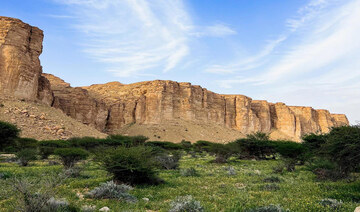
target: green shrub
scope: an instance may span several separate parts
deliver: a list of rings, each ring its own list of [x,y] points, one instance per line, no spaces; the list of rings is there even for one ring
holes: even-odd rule
[[[39,149],[39,153],[42,159],[47,159],[50,155],[54,154],[55,149],[60,148],[65,148],[70,147],[70,143],[66,141],[58,140],[47,140],[43,141],[39,141],[38,145]]]
[[[59,148],[54,151],[54,154],[59,156],[61,158],[62,164],[63,164],[65,168],[70,168],[74,166],[78,161],[86,159],[89,155],[90,154],[86,151],[82,149],[78,148]]]
[[[201,140],[197,141],[197,142],[193,144],[194,150],[198,152],[204,152],[202,151],[208,152],[210,148],[213,144],[212,142]]]
[[[165,152],[164,153],[160,153],[155,156],[155,158],[160,167],[161,168],[169,170],[172,169],[177,169],[179,166],[179,161],[181,158],[181,152],[177,151],[173,151],[172,154],[169,154]]]
[[[216,157],[214,161],[216,163],[226,163],[230,156],[231,157],[233,153],[233,150],[230,144],[224,144],[216,143],[212,143],[211,147],[210,145],[207,151],[216,155],[214,156]]]
[[[360,126],[343,126],[341,127],[337,127],[332,129],[328,135],[327,135],[325,144],[322,145],[322,150],[329,160],[337,164],[338,170],[343,176],[347,176],[353,171],[357,170],[360,166]]]
[[[192,148],[192,143],[190,141],[182,140],[180,144],[185,151],[190,151]]]
[[[299,160],[302,164],[303,163],[305,159],[306,148],[302,143],[298,143],[291,141],[276,141],[278,142],[273,142],[274,147],[276,152],[280,154],[284,159],[285,165],[287,169],[287,171],[293,171],[295,170],[295,166]]]
[[[4,150],[6,147],[13,146],[16,138],[18,137],[20,131],[16,126],[9,123],[0,121],[0,151]]]
[[[38,145],[38,141],[36,139],[28,138],[16,138],[15,141],[15,147],[18,151],[19,150],[26,148],[29,148],[36,149]]]
[[[37,153],[36,149],[26,148],[28,149],[23,149],[15,153],[17,159],[18,159],[21,166],[27,166],[30,161],[38,159],[37,158]]]
[[[88,150],[95,148],[101,145],[102,145],[102,139],[99,139],[91,137],[84,137],[78,138],[80,137],[73,137],[75,138],[70,138],[68,141],[71,147],[82,148]]]
[[[245,138],[236,140],[235,143],[237,143],[239,147],[241,157],[246,158],[266,159],[270,157],[275,158],[276,151],[274,147],[274,142],[268,140],[268,136],[266,134],[262,133],[256,133],[254,134],[250,134]]]
[[[182,146],[178,144],[170,142],[162,141],[150,141],[145,143],[145,146],[147,146],[155,148],[161,148],[165,150],[178,150],[182,149]]]
[[[114,135],[109,135],[108,138],[108,140],[112,140],[117,142],[116,143],[123,145],[127,147],[131,147],[141,145],[145,143],[149,138],[145,136],[140,135],[136,136],[132,136]]]
[[[186,177],[195,176],[199,176],[199,175],[196,169],[192,167],[185,169],[181,169],[180,172],[181,175]]]
[[[96,158],[108,172],[112,174],[115,182],[127,183],[132,185],[137,184],[156,184],[160,183],[156,170],[156,164],[152,150],[152,148],[144,146],[138,146],[129,148],[123,147],[119,147],[115,149],[109,149],[97,154]]]

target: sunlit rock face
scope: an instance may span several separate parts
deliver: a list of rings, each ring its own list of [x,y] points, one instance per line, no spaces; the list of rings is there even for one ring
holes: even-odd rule
[[[5,17],[0,17],[0,95],[13,96],[21,99],[34,100],[40,100],[50,105],[52,101],[52,95],[46,78],[41,78],[42,69],[40,62],[39,57],[42,52],[43,31],[37,28],[24,23],[17,19]]]

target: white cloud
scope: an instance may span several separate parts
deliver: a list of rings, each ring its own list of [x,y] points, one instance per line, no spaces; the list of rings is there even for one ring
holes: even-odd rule
[[[109,67],[109,70],[118,76],[124,77],[144,75],[147,70],[152,69],[163,70],[163,72],[167,72],[177,67],[191,52],[191,41],[201,36],[210,36],[221,37],[237,33],[225,24],[217,24],[210,26],[195,26],[182,0],[110,0],[53,0],[59,3],[67,5],[72,17],[76,17],[75,28],[87,36],[83,40],[84,51],[98,61],[102,62]]]

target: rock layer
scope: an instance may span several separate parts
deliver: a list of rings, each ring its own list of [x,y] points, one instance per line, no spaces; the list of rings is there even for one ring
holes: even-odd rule
[[[23,99],[32,100],[40,100],[49,105],[52,101],[52,96],[48,86],[48,83],[45,78],[41,78],[42,68],[40,64],[39,56],[42,52],[43,31],[37,28],[24,23],[17,19],[4,17],[0,17],[0,95],[12,96]]]

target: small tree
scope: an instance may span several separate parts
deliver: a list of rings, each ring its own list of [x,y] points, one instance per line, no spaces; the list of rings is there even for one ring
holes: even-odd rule
[[[239,146],[241,156],[247,158],[266,159],[270,157],[274,158],[276,152],[272,141],[270,141],[268,135],[264,133],[259,132],[257,133],[247,135],[247,137],[242,139],[239,139],[235,141]]]
[[[54,154],[59,156],[61,159],[62,163],[66,169],[73,167],[77,162],[81,160],[85,160],[89,155],[90,154],[86,151],[82,149],[78,148],[59,148],[61,149],[56,149],[54,152]]]
[[[3,150],[7,147],[15,145],[14,144],[15,139],[18,137],[20,131],[16,126],[9,123],[0,121],[0,150]]]
[[[42,159],[47,159],[50,155],[54,154],[55,149],[60,148],[65,148],[70,147],[70,143],[68,141],[56,140],[46,140],[44,141],[40,141],[38,144],[39,150],[39,154],[40,154]]]
[[[306,152],[306,149],[304,145],[300,143],[298,143],[291,141],[279,141],[273,143],[276,151],[278,153],[285,159],[285,164],[288,171],[293,171],[295,170],[295,166],[298,161],[302,161],[304,160],[304,156]]]
[[[215,158],[216,157],[214,161],[216,163],[226,163],[229,158],[233,153],[233,149],[232,149],[230,144],[226,144],[214,143],[209,147],[208,151],[215,154]]]
[[[156,164],[152,150],[152,148],[144,146],[138,146],[129,148],[123,147],[119,147],[115,149],[109,149],[97,155],[96,158],[109,173],[113,174],[113,180],[119,183],[136,184],[156,184],[160,182],[157,176],[156,168]]]
[[[21,166],[27,166],[30,161],[38,159],[37,158],[37,153],[36,149],[26,148],[28,149],[23,149],[15,153],[17,159],[18,159]]]

